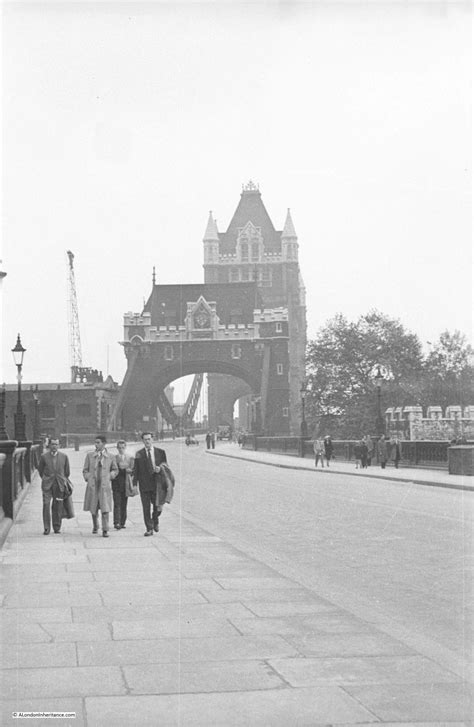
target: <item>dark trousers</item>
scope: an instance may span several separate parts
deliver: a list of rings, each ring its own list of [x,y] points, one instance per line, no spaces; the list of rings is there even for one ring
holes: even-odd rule
[[[44,529],[50,531],[51,527],[51,511],[52,515],[53,530],[58,531],[61,527],[61,523],[62,501],[56,499],[55,495],[59,494],[53,485],[53,488],[47,491],[42,491],[43,507],[43,519]]]
[[[147,530],[152,530],[154,526],[158,524],[158,519],[162,509],[155,504],[156,496],[156,490],[152,491],[140,491],[140,496],[142,504],[144,522]]]
[[[127,510],[128,498],[125,493],[125,489],[116,490],[112,488],[113,500],[113,521],[115,526],[119,525],[123,527],[126,523],[127,517]]]

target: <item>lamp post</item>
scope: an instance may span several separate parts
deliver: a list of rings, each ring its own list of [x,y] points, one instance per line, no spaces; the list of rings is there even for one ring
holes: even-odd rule
[[[301,409],[302,415],[300,429],[300,456],[304,458],[304,441],[308,435],[308,429],[306,420],[305,415],[305,402],[308,391],[306,386],[306,382],[303,382],[301,386],[300,392],[301,400]]]
[[[14,416],[14,423],[15,439],[20,442],[26,441],[25,420],[26,418],[24,413],[23,413],[21,388],[23,360],[26,349],[21,345],[20,334],[18,334],[16,344],[12,351],[14,362],[17,367],[18,395],[17,402],[17,410]]]
[[[307,423],[305,417],[305,401],[308,391],[306,386],[306,382],[303,382],[300,390],[301,400],[301,406],[302,416],[300,428],[301,433],[301,437],[308,437],[308,432]]]
[[[5,427],[5,406],[6,398],[5,387],[4,383],[0,389],[0,440],[8,440],[9,438],[8,434]]]
[[[67,419],[67,402],[63,402],[62,404],[64,415],[64,429],[65,443],[64,445],[67,449],[68,445],[68,439],[67,430],[68,426]]]
[[[377,371],[374,377],[374,381],[376,386],[377,396],[377,408],[376,427],[376,431],[378,438],[385,434],[385,426],[384,419],[382,414],[381,401],[381,394],[382,382],[384,381],[384,377],[381,371],[381,365],[377,365]]]
[[[34,409],[33,432],[33,441],[36,442],[39,440],[41,435],[40,430],[40,421],[39,408],[40,402],[39,395],[36,393],[33,394],[34,404]]]

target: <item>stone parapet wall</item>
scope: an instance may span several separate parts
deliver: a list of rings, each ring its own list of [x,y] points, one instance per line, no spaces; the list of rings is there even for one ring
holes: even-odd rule
[[[468,440],[474,440],[474,407],[471,405],[463,407],[456,405],[447,406],[444,413],[439,405],[431,405],[426,408],[425,416],[423,416],[423,410],[422,406],[391,407],[386,410],[385,415],[386,429],[388,434],[406,439],[421,441],[438,441],[442,440],[451,441],[455,439],[464,438]]]

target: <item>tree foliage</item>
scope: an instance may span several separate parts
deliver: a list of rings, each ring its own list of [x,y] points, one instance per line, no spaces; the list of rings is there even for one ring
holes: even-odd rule
[[[474,403],[472,357],[472,350],[461,333],[444,331],[425,359],[418,336],[404,328],[399,320],[391,318],[376,310],[372,310],[353,323],[340,313],[332,318],[320,330],[314,340],[309,342],[307,353],[307,370],[311,391],[307,403],[308,420],[313,429],[321,434],[329,433],[344,437],[359,437],[366,433],[375,433],[378,404],[374,375],[379,365],[384,373],[384,380],[381,392],[381,404],[383,412],[389,406],[421,405],[436,404],[442,405]]]

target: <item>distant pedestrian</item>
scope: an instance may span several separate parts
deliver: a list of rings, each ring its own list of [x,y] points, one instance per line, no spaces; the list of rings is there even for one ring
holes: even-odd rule
[[[85,492],[83,510],[91,512],[93,526],[92,533],[98,533],[98,512],[101,511],[102,537],[109,537],[109,512],[113,509],[111,481],[118,475],[118,467],[114,457],[105,449],[106,439],[103,435],[97,435],[95,442],[95,451],[87,453],[83,469],[83,475],[87,485]]]
[[[360,439],[359,441],[355,443],[353,451],[355,460],[355,465],[356,469],[361,468],[362,466],[362,442]]]
[[[368,450],[367,445],[363,437],[360,443],[361,445],[361,467],[363,468],[367,468],[367,458]]]
[[[211,436],[210,432],[207,432],[205,440],[206,440],[206,446],[208,450],[211,448]]]
[[[51,438],[49,442],[49,450],[41,455],[38,467],[38,471],[42,481],[41,486],[42,490],[43,512],[44,535],[49,535],[51,527],[51,511],[52,513],[52,521],[54,533],[60,533],[61,526],[62,504],[65,494],[66,482],[70,475],[70,467],[69,460],[66,454],[58,451],[60,441],[56,438]]]
[[[378,441],[377,445],[377,449],[378,459],[382,469],[385,469],[388,457],[388,444],[386,440],[385,436],[382,435]]]
[[[318,462],[320,459],[321,463],[321,467],[324,468],[324,456],[325,452],[323,440],[315,439],[313,443],[313,449],[315,457],[315,466],[317,469]]]
[[[365,435],[364,439],[367,449],[366,467],[367,467],[371,466],[371,462],[373,457],[374,451],[374,443],[370,435]]]
[[[127,484],[130,489],[131,481],[131,475],[133,470],[134,458],[126,454],[126,444],[125,440],[119,440],[117,443],[118,454],[115,455],[115,460],[118,468],[118,472],[112,483],[113,507],[113,515],[114,527],[118,530],[126,527],[128,498],[127,491]]]
[[[333,454],[333,444],[330,436],[326,435],[324,439],[324,449],[326,460],[327,467],[329,467],[329,463],[332,458]]]
[[[392,451],[391,453],[395,468],[398,469],[401,458],[401,450],[402,448],[400,439],[397,437],[395,437],[392,442]]]
[[[163,478],[159,476],[161,469],[161,464],[167,462],[165,450],[153,446],[153,435],[149,432],[144,432],[141,437],[145,446],[136,453],[133,472],[133,485],[139,485],[140,496],[142,504],[143,515],[146,529],[144,536],[150,536],[159,531],[159,520],[166,497],[166,489]]]
[[[238,438],[238,443],[239,447],[242,447],[244,439],[244,437],[242,433],[239,433]]]

